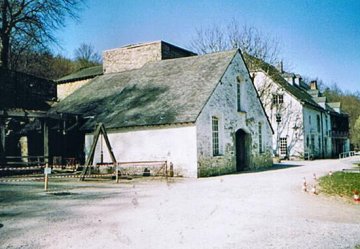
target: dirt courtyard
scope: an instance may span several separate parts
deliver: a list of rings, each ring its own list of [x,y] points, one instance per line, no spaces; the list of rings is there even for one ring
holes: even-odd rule
[[[94,181],[59,180],[50,182],[48,193],[44,193],[42,182],[0,183],[0,248],[89,248],[197,248],[353,248],[360,243],[360,205],[337,198],[301,192],[301,187],[303,176],[313,185],[313,172],[318,176],[326,174],[329,170],[333,171],[351,167],[351,162],[360,158],[338,160],[295,161],[283,163],[282,169],[198,179],[173,179],[167,182],[163,180],[122,180],[119,184],[109,181],[102,182]]]

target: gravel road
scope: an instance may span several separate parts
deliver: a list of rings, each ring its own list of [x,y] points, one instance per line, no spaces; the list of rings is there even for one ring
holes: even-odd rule
[[[50,192],[43,193],[41,182],[33,183],[0,184],[0,248],[29,248],[33,249],[46,248],[85,248],[89,249],[122,248],[187,248],[303,248],[353,248],[360,243],[360,206],[343,199],[301,192],[302,178],[306,177],[308,184],[314,184],[313,173],[320,176],[329,172],[351,167],[352,160],[360,160],[359,158],[336,160],[294,161],[282,163],[280,169],[261,172],[240,174],[198,179],[175,179],[169,182],[152,179],[124,181],[119,184],[109,182],[64,180],[50,183]],[[61,192],[65,195],[53,195]]]

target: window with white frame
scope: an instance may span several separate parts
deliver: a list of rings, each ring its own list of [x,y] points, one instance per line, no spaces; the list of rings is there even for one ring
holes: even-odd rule
[[[281,104],[284,102],[283,98],[283,94],[273,94],[273,97],[272,102],[274,105]]]
[[[219,119],[217,117],[213,116],[212,119],[212,142],[213,156],[217,156],[220,155],[219,140]]]
[[[287,155],[287,138],[285,137],[281,138],[280,139],[280,154],[283,155]]]

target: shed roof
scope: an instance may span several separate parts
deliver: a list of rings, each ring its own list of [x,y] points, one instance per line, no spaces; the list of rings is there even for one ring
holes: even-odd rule
[[[0,67],[0,109],[17,109],[17,108],[29,110],[40,110],[45,111],[49,109],[55,100],[57,96],[56,91],[56,85],[53,81],[33,76],[28,74],[5,69]]]
[[[271,79],[279,85],[286,91],[300,101],[307,105],[320,110],[324,109],[316,103],[317,102],[313,100],[312,96],[303,90],[298,86],[290,84],[286,81],[278,70],[273,66],[267,63],[262,60],[249,55],[244,52],[244,58],[246,63],[251,71],[255,71],[260,70],[264,71]]]
[[[138,126],[158,125],[195,122],[202,109],[211,95],[238,50],[228,51],[196,56],[158,61],[145,64],[142,68],[118,73],[108,74],[97,77],[53,107],[51,112],[80,113],[86,116],[95,116],[83,125],[83,130],[93,130],[96,122],[103,122],[108,129],[113,129]]]
[[[65,76],[55,81],[59,84],[76,81],[79,80],[87,79],[95,77],[103,74],[103,66],[101,65],[97,65],[99,66],[88,67],[90,68],[84,68],[77,71],[71,74]]]

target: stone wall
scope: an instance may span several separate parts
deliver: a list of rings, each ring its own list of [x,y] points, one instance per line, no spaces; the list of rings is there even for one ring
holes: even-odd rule
[[[146,43],[134,45],[131,45],[115,49],[109,50],[103,52],[103,65],[105,74],[109,73],[113,73],[125,71],[135,69],[141,68],[145,63],[168,59],[175,58],[190,56],[195,54],[191,52],[186,50],[167,43],[162,41],[158,41],[156,42]]]
[[[73,93],[73,92],[89,82],[92,79],[88,79],[84,80],[80,80],[72,82],[57,84],[57,94],[58,100],[62,100],[66,97]]]
[[[241,54],[237,54],[230,65],[199,117],[197,121],[198,153],[198,160],[199,176],[208,176],[235,172],[237,170],[236,165],[236,149],[235,132],[241,129],[246,132],[250,138],[246,153],[248,156],[248,164],[245,170],[272,166],[271,151],[271,143],[272,131],[265,114],[263,110],[255,89],[240,55]],[[213,156],[212,147],[212,125],[211,120],[214,115],[219,119],[219,134],[220,156]],[[237,84],[240,84],[241,90],[241,111],[237,111]],[[259,149],[259,121],[262,125],[263,142],[263,153]]]

